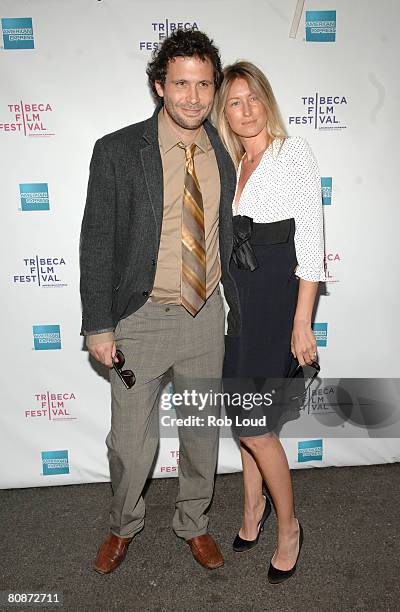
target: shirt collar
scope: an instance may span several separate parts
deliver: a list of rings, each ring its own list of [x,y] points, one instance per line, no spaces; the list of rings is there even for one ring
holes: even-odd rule
[[[284,143],[284,139],[278,137],[273,140],[271,148],[271,151],[273,159],[276,160]]]
[[[159,143],[163,153],[166,153],[176,146],[180,140],[178,134],[174,131],[165,115],[164,107],[159,111],[158,118],[158,135]],[[207,134],[203,126],[202,126],[197,135],[194,142],[203,152],[208,153],[212,148],[212,147]]]

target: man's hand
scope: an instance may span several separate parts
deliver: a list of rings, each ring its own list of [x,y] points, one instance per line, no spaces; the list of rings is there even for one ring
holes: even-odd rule
[[[108,333],[90,335],[85,338],[87,347],[91,355],[98,361],[109,368],[113,368],[113,359],[116,353],[116,345],[113,332],[106,332]]]

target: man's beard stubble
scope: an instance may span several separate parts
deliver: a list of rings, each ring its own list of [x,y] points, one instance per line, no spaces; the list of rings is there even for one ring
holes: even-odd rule
[[[170,117],[180,128],[188,130],[196,130],[203,124],[207,117],[209,113],[202,114],[198,117],[193,118],[192,122],[188,119],[184,117],[177,113],[174,106],[168,103],[170,102],[164,98],[164,105],[165,109]],[[205,108],[201,106],[201,110],[205,111]]]

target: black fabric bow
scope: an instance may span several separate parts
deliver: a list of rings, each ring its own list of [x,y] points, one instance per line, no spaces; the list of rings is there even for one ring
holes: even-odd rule
[[[244,215],[237,215],[233,217],[233,248],[232,259],[239,269],[248,270],[253,271],[259,267],[257,260],[252,247],[249,242],[252,233],[253,225],[253,219]]]

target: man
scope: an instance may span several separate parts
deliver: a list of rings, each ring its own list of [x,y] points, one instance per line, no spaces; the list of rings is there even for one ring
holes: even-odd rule
[[[105,136],[96,142],[91,163],[87,199],[81,234],[81,291],[83,310],[82,330],[90,353],[100,362],[112,369],[117,348],[124,354],[126,366],[134,371],[137,383],[127,391],[114,369],[110,374],[112,393],[112,424],[107,440],[113,496],[110,512],[110,533],[100,548],[93,569],[103,574],[111,572],[123,561],[132,538],[143,528],[145,512],[142,492],[158,447],[158,405],[165,373],[172,370],[174,392],[179,393],[195,388],[196,382],[213,379],[212,390],[219,390],[224,348],[224,315],[219,283],[221,277],[230,309],[229,316],[230,333],[236,334],[239,326],[238,297],[228,267],[232,246],[232,203],[235,186],[234,168],[215,130],[207,120],[222,74],[218,50],[202,32],[178,30],[165,40],[147,68],[150,86],[160,102],[152,118]],[[218,429],[211,427],[204,436],[193,427],[179,429],[180,447],[179,490],[173,522],[174,533],[187,541],[196,560],[209,570],[224,565],[221,552],[208,531],[208,519],[205,514],[212,497],[218,445]],[[177,407],[177,417],[185,417],[185,406]],[[207,407],[209,414],[217,414],[217,406]]]

